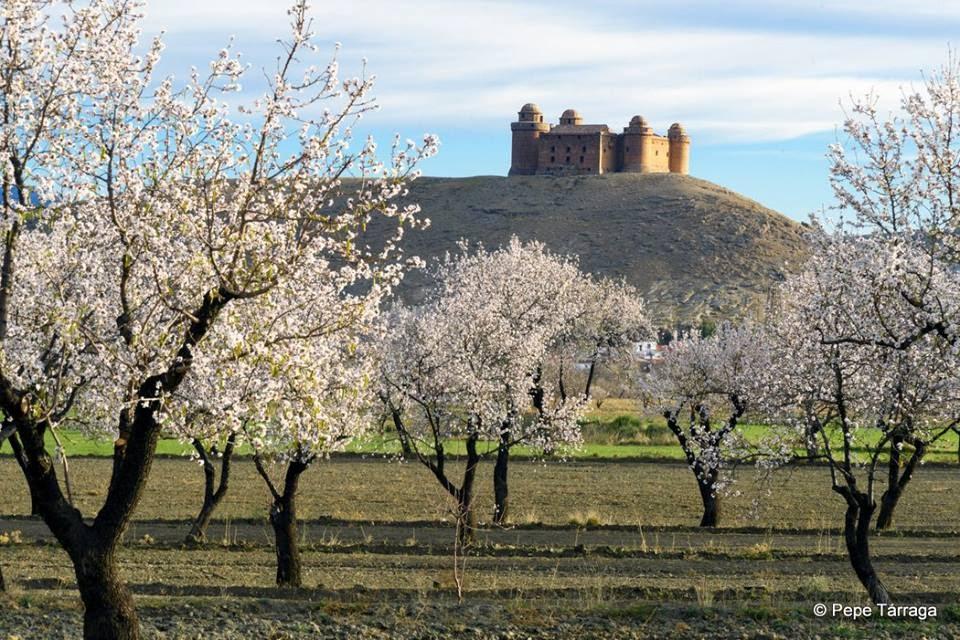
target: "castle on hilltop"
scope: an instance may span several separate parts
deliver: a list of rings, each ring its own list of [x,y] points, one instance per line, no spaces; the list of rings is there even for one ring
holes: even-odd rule
[[[558,125],[545,124],[543,115],[537,104],[529,103],[520,108],[518,121],[511,124],[512,136],[512,162],[509,175],[565,175],[598,174],[613,172],[640,173],[689,173],[690,138],[679,123],[672,124],[666,137],[656,134],[642,116],[634,116],[621,134],[611,132],[607,125],[584,124],[581,115],[571,108],[563,112]]]

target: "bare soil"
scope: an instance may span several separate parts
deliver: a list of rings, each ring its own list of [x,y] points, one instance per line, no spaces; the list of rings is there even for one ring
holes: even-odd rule
[[[270,528],[266,521],[267,493],[248,460],[238,460],[233,484],[205,545],[181,544],[200,498],[202,470],[188,459],[157,460],[148,491],[119,555],[122,572],[136,595],[147,638],[833,638],[960,638],[960,526],[957,505],[960,476],[957,467],[923,467],[905,496],[896,531],[877,537],[872,545],[877,567],[898,602],[937,605],[938,617],[927,621],[818,619],[811,612],[814,603],[867,604],[850,568],[837,530],[843,513],[823,468],[805,467],[777,473],[762,491],[741,475],[742,496],[728,500],[726,528],[698,530],[695,484],[685,466],[663,463],[516,463],[512,469],[515,524],[503,529],[482,526],[466,560],[465,603],[456,600],[451,557],[454,529],[446,518],[449,506],[424,468],[378,459],[338,459],[322,462],[305,474],[300,503],[305,589],[280,591],[273,586],[275,562]],[[10,459],[0,459],[0,474],[8,479],[0,503],[0,560],[11,592],[0,610],[0,639],[75,637],[82,623],[70,561],[30,511],[18,470]],[[109,460],[92,458],[72,460],[72,483],[77,501],[88,514],[100,499]],[[757,511],[750,502],[769,488],[772,507]],[[489,475],[482,476],[481,511],[489,513]]]
[[[577,461],[544,463],[518,460],[511,464],[511,521],[518,525],[541,524],[566,526],[572,523],[653,527],[695,525],[700,519],[700,503],[694,477],[685,464],[666,462]],[[331,459],[314,464],[303,477],[298,502],[299,517],[308,520],[327,518],[357,522],[451,522],[452,504],[435,479],[419,464],[374,456]],[[844,503],[831,489],[827,467],[800,466],[777,471],[759,485],[752,469],[740,469],[734,489],[742,495],[724,499],[722,526],[783,530],[836,531],[843,523]],[[898,507],[897,530],[960,532],[960,470],[956,465],[926,465],[919,470]],[[139,520],[185,520],[194,517],[202,500],[203,473],[199,465],[186,458],[160,458],[154,462],[147,491],[134,517]],[[219,519],[265,519],[270,502],[269,493],[250,460],[235,460],[230,491],[218,513]],[[100,458],[75,458],[70,463],[75,505],[91,517],[104,499],[111,460]],[[30,515],[30,501],[18,467],[10,457],[0,457],[0,477],[9,479],[0,498],[0,515]],[[481,522],[492,513],[492,464],[482,464],[478,474],[476,491]],[[450,466],[454,478],[460,469],[454,462]]]

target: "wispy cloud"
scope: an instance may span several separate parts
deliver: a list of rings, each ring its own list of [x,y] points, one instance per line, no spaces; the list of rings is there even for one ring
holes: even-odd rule
[[[643,113],[659,130],[680,119],[703,141],[784,139],[831,129],[841,118],[838,99],[875,88],[894,108],[900,85],[916,80],[920,69],[933,67],[944,57],[947,41],[917,33],[880,29],[870,34],[835,32],[829,29],[785,30],[777,20],[813,10],[844,17],[863,15],[895,22],[908,14],[902,3],[887,0],[830,2],[820,7],[796,0],[763,3],[735,0],[729,5],[744,13],[761,12],[764,17],[738,25],[708,26],[715,2],[603,2],[599,4],[480,1],[476,2],[357,0],[346,3],[317,3],[315,27],[322,39],[342,41],[344,66],[355,69],[364,55],[379,78],[377,93],[384,108],[375,121],[392,126],[411,120],[443,126],[503,127],[523,102],[538,101],[552,120],[567,106],[577,106],[589,120],[622,127],[633,113]],[[204,64],[199,50],[216,48],[230,33],[238,35],[237,48],[260,62],[283,31],[286,17],[281,6],[254,0],[164,0],[149,9],[148,31],[168,27],[171,41],[169,67]],[[936,15],[942,20],[960,20],[960,8],[922,0],[909,4],[909,16]],[[696,25],[683,18],[698,10]]]

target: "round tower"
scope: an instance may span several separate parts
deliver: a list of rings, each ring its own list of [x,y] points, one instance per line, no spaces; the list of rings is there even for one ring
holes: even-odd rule
[[[560,125],[583,125],[583,120],[580,114],[575,109],[567,109],[561,114],[560,121]]]
[[[685,175],[689,174],[690,140],[683,127],[680,123],[675,123],[670,126],[668,133],[669,145],[669,172]]]
[[[539,139],[541,134],[549,131],[550,127],[544,120],[543,113],[535,103],[526,103],[518,113],[518,122],[511,123],[512,137],[512,160],[509,175],[531,175],[536,173],[538,165]]]
[[[622,172],[635,173],[648,173],[651,169],[649,163],[652,155],[651,144],[653,132],[644,116],[634,115],[629,124],[623,131],[622,138]]]

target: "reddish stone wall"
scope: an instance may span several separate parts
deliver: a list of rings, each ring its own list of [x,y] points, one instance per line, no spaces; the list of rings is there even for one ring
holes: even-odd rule
[[[600,164],[602,173],[615,172],[619,169],[620,161],[619,137],[615,134],[602,134],[600,143],[601,149],[601,159]]]
[[[578,135],[572,134],[547,134],[541,137],[539,145],[538,168],[538,173],[561,174],[595,174],[600,172],[601,152],[601,134]]]
[[[642,173],[656,173],[669,171],[669,144],[668,139],[660,136],[653,135],[651,136],[644,136],[642,166]]]
[[[510,175],[531,175],[537,172],[540,133],[536,131],[518,131],[514,130],[512,140],[512,158]]]
[[[641,172],[641,154],[642,148],[640,135],[632,133],[625,133],[620,135],[621,147],[621,157],[622,161],[618,167],[618,171],[629,172]]]

